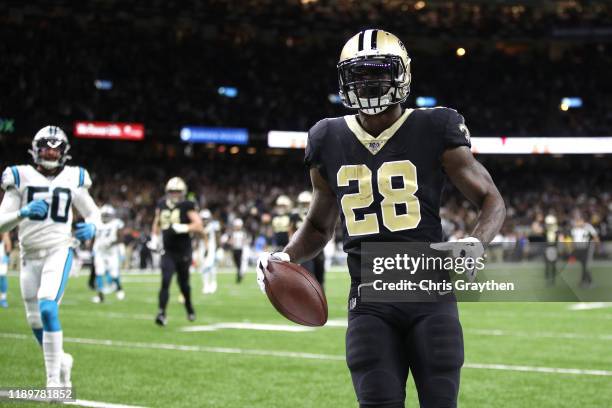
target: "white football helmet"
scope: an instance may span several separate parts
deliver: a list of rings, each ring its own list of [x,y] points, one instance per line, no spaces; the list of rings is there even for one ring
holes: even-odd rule
[[[200,218],[203,220],[210,220],[210,219],[212,216],[210,210],[206,209],[202,209],[199,213]]]
[[[45,126],[36,133],[32,142],[32,148],[28,151],[32,156],[34,163],[48,170],[54,169],[63,166],[71,157],[67,154],[70,149],[70,145],[67,137],[64,131],[57,126]],[[46,160],[42,158],[40,154],[43,149],[50,149],[58,149],[61,156],[56,160]]]
[[[115,218],[116,213],[114,208],[110,205],[108,204],[104,204],[100,209],[101,217],[103,221],[103,222],[107,222]]]
[[[311,205],[310,204],[312,200],[312,193],[309,191],[304,191],[299,194],[297,199],[298,203],[298,204],[309,205]]]
[[[187,186],[183,179],[179,177],[173,177],[166,183],[165,190],[168,200],[173,203],[176,203],[185,199],[187,192]]]
[[[365,114],[372,115],[385,111],[389,106],[404,102],[409,95],[411,78],[410,69],[410,60],[405,47],[398,37],[386,31],[375,29],[369,29],[360,32],[348,40],[342,50],[337,67],[339,79],[339,94],[344,105],[352,109],[358,109]]]
[[[290,198],[288,196],[284,195],[280,195],[277,199],[276,202],[276,206],[281,206],[290,207],[292,206],[292,202]]]

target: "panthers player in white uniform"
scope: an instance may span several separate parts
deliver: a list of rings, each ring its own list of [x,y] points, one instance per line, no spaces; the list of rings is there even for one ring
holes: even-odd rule
[[[93,299],[94,303],[99,303],[103,301],[105,292],[104,283],[104,277],[107,272],[111,279],[111,283],[115,286],[117,299],[122,300],[126,297],[122,288],[120,280],[120,258],[121,256],[119,247],[121,234],[119,233],[124,226],[124,222],[117,218],[114,208],[107,204],[102,206],[100,210],[102,221],[96,231],[96,235],[93,247],[96,278],[96,286],[98,294]]]
[[[202,218],[204,225],[204,237],[199,243],[197,254],[201,268],[203,283],[202,294],[209,294],[215,293],[217,289],[217,260],[216,256],[217,246],[217,234],[220,230],[220,226],[218,221],[212,218],[211,212],[207,209],[203,209],[200,213],[200,218]]]
[[[100,219],[99,210],[88,192],[91,182],[88,172],[81,167],[65,166],[70,146],[64,132],[58,126],[46,126],[35,134],[30,152],[34,161],[34,165],[11,166],[3,171],[1,186],[5,192],[0,208],[0,233],[9,231],[18,226],[21,260],[20,284],[28,321],[43,351],[48,387],[71,387],[72,357],[63,351],[63,334],[59,319],[58,307],[64,293],[74,257],[72,230],[72,205],[85,218],[85,222],[77,223],[75,234],[77,239],[84,241],[92,239]]]
[[[11,241],[8,233],[0,234],[0,307],[4,308],[8,308],[8,302],[6,297],[8,289],[8,283],[7,276],[9,261],[9,255],[11,251]]]

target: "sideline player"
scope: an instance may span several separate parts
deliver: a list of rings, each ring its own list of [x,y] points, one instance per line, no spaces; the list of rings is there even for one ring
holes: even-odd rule
[[[290,236],[291,236],[301,227],[306,217],[312,198],[312,193],[309,191],[303,191],[298,196],[297,203],[297,207],[291,216],[291,222],[289,230]],[[324,249],[312,259],[302,263],[301,265],[306,269],[313,274],[322,287],[324,286],[325,264],[325,258]]]
[[[217,259],[216,255],[217,249],[217,235],[220,230],[220,225],[218,221],[213,218],[209,209],[203,209],[200,213],[200,217],[204,224],[204,238],[199,240],[198,253],[198,262],[201,263],[201,269],[203,285],[202,294],[211,294],[216,292],[217,288]]]
[[[576,214],[571,230],[571,234],[573,245],[574,254],[576,258],[581,264],[582,270],[580,286],[584,288],[591,288],[593,285],[593,280],[590,265],[592,261],[595,249],[595,245],[599,242],[599,237],[595,228],[590,224],[586,222],[581,214]]]
[[[281,195],[276,199],[274,213],[271,220],[274,237],[273,241],[275,248],[282,249],[289,243],[289,232],[291,220],[290,210],[292,206],[292,201],[287,195]]]
[[[113,206],[106,204],[100,208],[102,221],[97,230],[93,247],[96,279],[96,284],[97,294],[93,299],[94,303],[100,303],[104,301],[104,294],[111,290],[105,290],[104,280],[106,275],[111,278],[109,284],[115,287],[117,300],[122,300],[126,297],[122,287],[120,277],[120,261],[121,255],[119,246],[124,222],[117,218]]]
[[[100,221],[99,210],[88,192],[91,182],[88,172],[83,167],[65,166],[66,161],[70,159],[69,153],[70,145],[64,132],[58,126],[47,126],[36,132],[30,152],[35,165],[9,166],[2,174],[2,189],[6,192],[0,207],[0,232],[6,232],[17,227],[21,254],[21,267],[20,280],[22,297],[24,301],[27,319],[43,351],[46,371],[46,387],[71,387],[72,357],[63,351],[63,333],[59,318],[59,305],[63,296],[72,265],[74,254],[72,246],[73,238],[71,234],[73,217],[72,206],[87,220],[76,224],[75,237],[83,242],[94,238],[96,227]]]
[[[166,310],[169,297],[169,290],[172,277],[176,271],[179,287],[183,297],[188,321],[194,321],[196,317],[191,300],[191,291],[189,281],[189,271],[192,260],[192,242],[190,233],[195,233],[201,236],[203,232],[202,221],[199,216],[196,203],[186,198],[187,192],[187,187],[184,181],[179,177],[172,177],[165,186],[166,196],[158,203],[152,227],[151,247],[158,247],[160,231],[162,235],[163,251],[161,260],[162,280],[159,295],[159,306],[158,313],[155,319],[156,324],[163,327],[167,324]]]
[[[12,244],[9,233],[2,233],[0,236],[0,307],[4,308],[8,307],[7,295],[8,287],[8,280],[7,276],[10,259],[10,254],[12,250]]]
[[[504,203],[488,172],[472,155],[468,130],[461,115],[454,110],[446,108],[420,109],[403,109],[402,104],[410,93],[410,60],[402,42],[393,34],[376,29],[362,31],[347,41],[341,53],[338,68],[341,98],[346,107],[358,110],[358,114],[321,120],[310,129],[305,157],[313,187],[313,199],[306,219],[281,253],[264,254],[258,262],[258,284],[265,290],[264,270],[270,258],[301,263],[317,255],[331,238],[339,215],[342,221],[344,244],[351,280],[348,326],[346,337],[346,358],[360,407],[404,408],[406,384],[409,369],[414,378],[421,407],[456,407],[459,387],[460,370],[463,363],[463,339],[456,301],[387,303],[361,301],[359,292],[361,245],[370,242],[407,242],[438,243],[443,239],[439,214],[441,193],[446,176],[480,210],[477,224],[469,236],[451,244],[469,257],[478,258],[500,228],[505,217]]]

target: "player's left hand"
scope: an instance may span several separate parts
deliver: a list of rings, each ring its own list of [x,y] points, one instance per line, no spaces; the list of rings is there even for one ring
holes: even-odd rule
[[[453,242],[433,243],[429,246],[435,250],[445,251],[450,250],[454,258],[472,258],[475,262],[477,258],[483,258],[485,251],[483,244],[476,237],[466,237]],[[466,275],[471,283],[476,279],[477,270],[475,266],[474,267],[466,271]]]
[[[85,241],[90,240],[94,238],[96,229],[94,223],[76,223],[76,228],[75,237],[81,241]]]

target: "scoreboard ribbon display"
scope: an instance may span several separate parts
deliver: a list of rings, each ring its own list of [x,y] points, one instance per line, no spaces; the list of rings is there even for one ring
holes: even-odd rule
[[[144,124],[138,123],[94,122],[87,121],[89,122],[75,122],[74,127],[74,136],[81,138],[88,138],[107,139],[118,140],[139,141],[144,139]]]

